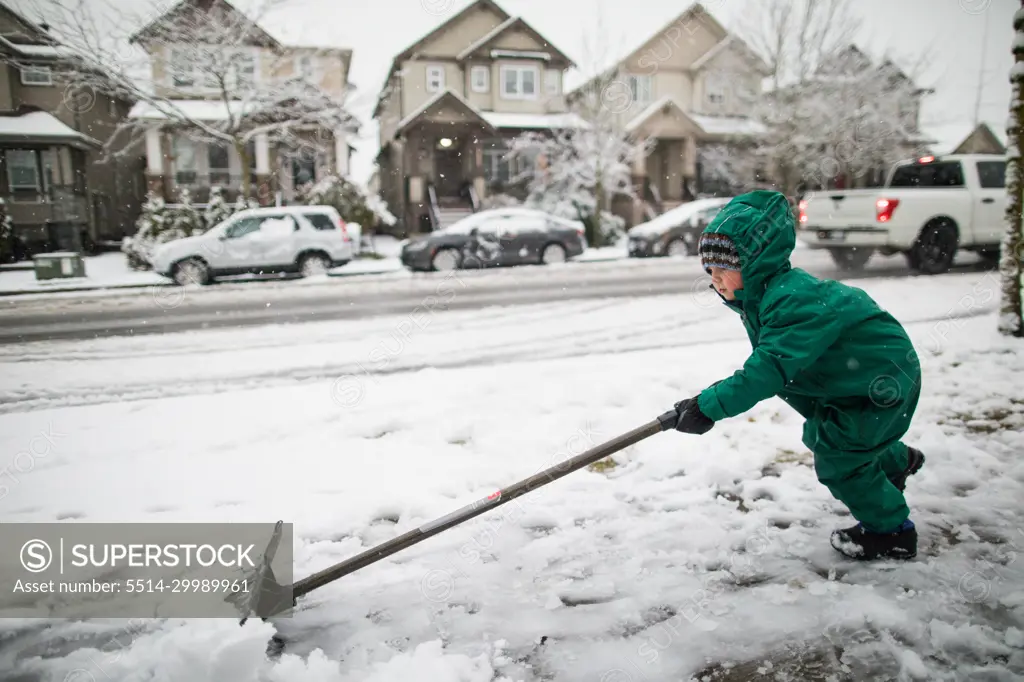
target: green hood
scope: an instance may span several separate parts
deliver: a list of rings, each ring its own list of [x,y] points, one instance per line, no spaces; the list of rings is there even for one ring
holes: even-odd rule
[[[783,273],[791,268],[789,258],[795,246],[795,225],[790,207],[784,195],[775,191],[759,190],[737,196],[728,203],[705,229],[704,233],[716,233],[728,236],[739,251],[744,288],[736,297],[742,300],[758,300],[762,296],[768,279],[774,275]]]

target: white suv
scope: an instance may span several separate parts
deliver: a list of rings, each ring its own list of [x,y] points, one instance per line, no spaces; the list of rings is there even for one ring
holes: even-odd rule
[[[218,276],[290,272],[300,272],[304,277],[325,273],[328,269],[345,264],[358,254],[360,236],[356,229],[351,233],[337,211],[329,206],[289,206],[251,209],[240,211],[201,235],[175,240],[161,245],[153,252],[152,263],[154,271],[181,284],[208,284]]]

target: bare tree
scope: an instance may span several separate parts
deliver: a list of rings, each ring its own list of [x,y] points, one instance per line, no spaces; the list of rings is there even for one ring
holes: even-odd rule
[[[271,144],[313,154],[326,153],[332,143],[333,130],[355,130],[356,121],[346,107],[347,94],[327,93],[294,70],[294,55],[281,48],[257,24],[279,0],[268,0],[246,15],[221,0],[205,3],[185,0],[157,22],[148,24],[107,0],[41,0],[39,8],[67,53],[60,72],[68,87],[92,93],[100,92],[139,103],[148,116],[124,119],[104,145],[104,160],[133,150],[153,126],[168,126],[196,141],[232,146],[242,161],[242,193],[248,195],[252,184],[249,144],[263,134]],[[253,58],[252,45],[264,46],[260,61]]]
[[[1002,286],[1002,297],[998,330],[1005,335],[1024,338],[1024,313],[1021,290],[1024,283],[1022,276],[1022,260],[1024,256],[1024,238],[1022,224],[1024,220],[1024,170],[1022,166],[1021,151],[1024,147],[1024,0],[1021,1],[1021,8],[1014,14],[1013,23],[1016,36],[1012,48],[1015,61],[1010,73],[1012,93],[1007,131],[1009,140],[1007,155],[1006,182],[1008,197],[1006,214],[1007,228],[1001,247],[1001,255],[999,264]]]
[[[927,90],[919,89],[913,81],[922,73],[928,52],[918,55],[901,70],[895,57],[883,58],[879,65],[854,45],[862,24],[849,0],[767,0],[755,4],[743,25],[748,43],[768,63],[772,87],[750,97],[748,113],[765,126],[768,132],[757,137],[754,151],[746,162],[769,169],[779,190],[792,197],[801,185],[826,186],[835,177],[859,178],[921,151],[924,137],[918,129],[918,100]]]

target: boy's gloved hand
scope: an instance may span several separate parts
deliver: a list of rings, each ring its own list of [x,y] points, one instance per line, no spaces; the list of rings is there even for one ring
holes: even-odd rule
[[[675,404],[675,409],[679,416],[675,429],[681,432],[699,435],[706,433],[714,426],[715,422],[706,416],[700,409],[698,405],[698,399],[694,397],[679,402]]]

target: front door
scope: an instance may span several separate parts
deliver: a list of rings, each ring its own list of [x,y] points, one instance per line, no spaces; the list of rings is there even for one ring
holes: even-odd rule
[[[462,167],[463,161],[461,151],[454,145],[448,148],[438,148],[435,152],[435,165],[436,185],[438,196],[443,197],[459,197],[462,183]]]

